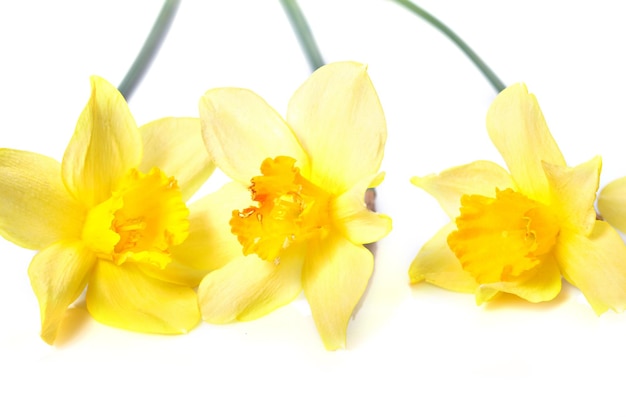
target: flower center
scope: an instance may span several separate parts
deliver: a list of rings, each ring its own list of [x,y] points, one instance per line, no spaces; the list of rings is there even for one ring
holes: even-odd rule
[[[92,208],[89,212],[83,228],[82,239],[99,257],[108,259],[120,265],[128,261],[147,263],[163,269],[170,261],[168,248],[183,242],[188,235],[189,223],[187,219],[189,212],[182,198],[180,190],[175,179],[166,177],[159,169],[154,168],[146,175],[132,168],[122,180],[118,189],[113,192],[111,198]]]
[[[449,246],[461,263],[463,268],[475,277],[479,283],[487,283],[511,280],[539,264],[542,257],[551,251],[556,241],[559,231],[555,217],[548,207],[510,189],[496,191],[496,197],[492,198],[476,195],[464,195],[461,199],[460,216],[456,218],[457,231],[451,233],[447,240]]]
[[[262,175],[252,178],[250,189],[252,194],[252,199],[258,203],[258,207],[252,206],[240,211],[234,210],[230,221],[231,229],[242,245],[244,254],[255,253],[264,260],[277,261],[282,250],[295,242],[305,240],[324,231],[330,222],[328,208],[331,195],[327,193],[301,176],[293,158],[285,156],[280,156],[273,159],[268,158],[262,162],[261,169]]]

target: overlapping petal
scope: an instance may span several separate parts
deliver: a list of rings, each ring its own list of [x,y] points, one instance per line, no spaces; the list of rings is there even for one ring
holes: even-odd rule
[[[567,280],[580,289],[596,313],[601,314],[610,309],[620,312],[626,310],[626,255],[626,246],[617,232],[608,223],[601,221],[596,221],[592,232],[588,237],[581,234],[563,230],[559,238],[560,242],[556,249],[555,254],[557,261],[564,276]]]
[[[168,266],[164,272],[169,273],[176,277],[176,267],[182,273],[195,275],[192,271],[199,271],[202,276],[213,270],[218,269],[234,258],[242,255],[241,246],[236,237],[231,233],[229,222],[235,208],[244,207],[250,204],[250,191],[241,184],[234,182],[225,185],[219,190],[206,196],[190,205],[190,233],[186,240],[180,244],[171,248],[172,266]]]
[[[437,175],[430,175],[423,177],[413,177],[410,182],[423,189],[434,197],[439,203],[450,219],[456,218],[459,214],[460,200],[462,195],[482,195],[494,198],[496,189],[515,189],[515,185],[509,173],[497,164],[489,161],[476,161],[468,164],[451,168],[444,171]]]
[[[287,121],[309,156],[312,170],[310,179],[319,186],[334,194],[341,194],[362,178],[378,171],[382,160],[387,135],[386,124],[382,108],[375,90],[367,73],[366,65],[350,62],[341,62],[326,65],[317,70],[295,93],[290,101],[287,113]]]
[[[517,185],[519,191],[531,198],[545,204],[549,202],[550,194],[548,183],[543,170],[542,161],[555,165],[565,166],[565,161],[549,130],[536,98],[533,94],[529,94],[524,84],[515,84],[502,91],[494,100],[487,113],[487,130],[492,141],[503,157]]]
[[[129,169],[138,166],[142,157],[142,142],[139,131],[124,99],[117,89],[103,79],[95,76],[91,78],[91,98],[80,116],[74,133],[64,155],[62,163],[62,175],[64,183],[72,195],[90,208],[109,198],[119,182]]]
[[[200,121],[196,118],[181,118],[169,117],[153,121],[140,127],[140,131],[143,142],[144,155],[139,168],[142,172],[149,172],[153,167],[157,167],[167,175],[175,177],[180,188],[184,201],[189,199],[211,175],[215,167],[207,152],[202,139]]]
[[[595,224],[596,214],[593,204],[595,200],[599,182],[602,162],[600,157],[596,157],[574,168],[544,163],[544,168],[551,192],[551,204],[558,214],[560,224],[585,235],[590,234]]]
[[[488,301],[499,292],[509,293],[534,303],[552,300],[558,295],[561,290],[561,283],[562,279],[558,264],[552,256],[547,256],[537,267],[522,274],[514,280],[508,281],[502,281],[485,284],[480,285],[476,292],[476,300],[479,305],[486,301]]]
[[[231,88],[221,88],[207,91],[200,101],[199,105],[203,137],[209,153],[221,170],[234,180],[248,185],[251,178],[259,174],[261,164],[267,157],[286,156],[293,157],[306,177],[309,166],[308,157],[289,127],[280,115],[260,97],[250,90]]]
[[[60,240],[79,238],[85,213],[81,204],[70,196],[62,183],[60,175],[61,167],[57,161],[39,154],[9,149],[0,149],[0,194],[2,198],[0,202],[0,235],[9,240],[23,247],[31,249],[42,249]]]
[[[456,225],[452,222],[442,228],[425,244],[424,244],[411,264],[409,271],[410,280],[412,284],[425,281],[443,288],[454,291],[468,293],[474,293],[478,286],[477,282],[472,275],[463,269],[459,261],[449,247],[447,243],[447,238],[450,233],[456,229]]]
[[[373,212],[368,210],[364,202],[364,197],[366,189],[374,182],[379,183],[384,175],[374,175],[375,181],[372,181],[372,177],[366,177],[346,192],[332,200],[331,205],[331,211],[335,227],[340,233],[354,244],[365,244],[377,241],[384,237],[391,231],[392,225],[391,218],[385,215]]]
[[[338,234],[330,234],[327,238],[310,242],[308,255],[302,271],[302,280],[304,292],[309,303],[316,326],[327,350],[334,350],[345,347],[347,327],[354,310],[363,295],[373,271],[374,262],[372,253],[360,245],[355,245]]]
[[[598,208],[600,213],[604,218],[610,224],[626,234],[626,176],[613,181],[607,185],[602,189],[598,198]]]
[[[302,289],[300,278],[304,256],[302,247],[293,247],[288,249],[277,265],[272,262],[265,261],[255,255],[241,256],[237,258],[224,267],[207,275],[198,288],[198,296],[204,320],[211,323],[226,323],[236,320],[254,320],[292,301],[298,296]]]
[[[154,279],[146,275],[138,268],[129,263],[119,266],[107,261],[98,261],[94,267],[88,287],[86,300],[88,310],[95,319],[102,323],[116,327],[134,331],[151,333],[174,334],[186,333],[198,324],[200,315],[195,291],[190,288]]]
[[[61,241],[37,253],[31,262],[28,271],[32,287],[39,301],[41,320],[41,338],[51,345],[55,341],[58,328],[69,305],[75,301],[82,292],[87,284],[90,272],[96,261],[96,256],[78,240],[72,241]]]

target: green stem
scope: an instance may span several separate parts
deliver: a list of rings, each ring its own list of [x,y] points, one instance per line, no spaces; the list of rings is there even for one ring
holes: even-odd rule
[[[304,51],[312,71],[324,65],[324,61],[319,50],[306,20],[300,8],[295,0],[280,0],[283,7],[298,38],[299,43]]]
[[[170,26],[173,21],[181,0],[166,0],[143,46],[135,60],[123,79],[118,88],[122,95],[128,100],[141,80],[155,56],[168,31]]]
[[[396,3],[406,8],[422,18],[439,30],[458,46],[479,69],[492,85],[497,92],[502,91],[506,86],[475,52],[457,35],[449,28],[439,20],[409,0],[392,0]]]

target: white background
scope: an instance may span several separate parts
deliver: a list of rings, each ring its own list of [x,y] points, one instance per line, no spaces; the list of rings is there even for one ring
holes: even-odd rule
[[[510,299],[477,308],[471,295],[453,293],[425,284],[409,287],[407,269],[421,245],[447,220],[433,198],[410,184],[409,179],[482,158],[502,162],[487,136],[484,119],[495,91],[458,49],[431,26],[397,5],[385,0],[300,0],[326,61],[351,60],[366,62],[387,116],[389,134],[383,168],[388,176],[378,191],[378,210],[392,216],[395,228],[376,248],[376,269],[369,291],[348,332],[348,350],[325,352],[303,298],[257,321],[220,326],[201,324],[188,335],[172,337],[137,334],[100,325],[81,308],[70,310],[55,348],[39,339],[39,310],[25,271],[34,253],[0,240],[0,414],[129,415],[330,415],[478,415],[489,416],[626,415],[623,378],[626,373],[626,316],[609,312],[598,319],[577,289],[567,286],[555,301],[538,305]],[[618,1],[478,0],[423,0],[419,4],[444,21],[475,49],[507,85],[522,80],[538,98],[552,132],[570,165],[579,164],[600,153],[605,161],[601,185],[626,174],[624,163],[626,73],[624,13]],[[89,75],[97,74],[118,85],[141,46],[162,4],[158,1],[41,1],[1,2],[0,17],[0,146],[35,151],[60,159],[89,93]],[[310,72],[278,1],[185,1],[155,62],[129,104],[139,125],[163,116],[196,116],[198,99],[209,87],[232,86],[252,88],[283,114],[291,94]],[[226,180],[217,173],[198,194],[210,193]]]

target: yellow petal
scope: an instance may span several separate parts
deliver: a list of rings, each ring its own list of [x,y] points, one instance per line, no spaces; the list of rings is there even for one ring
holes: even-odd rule
[[[74,133],[63,157],[62,172],[64,182],[70,192],[87,206],[91,207],[109,198],[119,182],[129,169],[138,166],[142,157],[142,144],[140,134],[126,102],[117,89],[103,79],[95,76],[91,78],[91,98],[80,116]]]
[[[195,288],[208,273],[225,265],[233,259],[242,255],[242,248],[235,235],[231,233],[231,229],[229,223],[233,210],[250,204],[250,191],[240,183],[232,182],[225,185],[218,191],[208,195],[190,205],[189,225],[189,236],[180,244],[170,248],[170,256],[171,262],[163,269],[146,268],[141,270],[157,279],[177,284]]]
[[[249,90],[230,88],[208,90],[200,101],[199,105],[203,138],[210,155],[218,167],[234,180],[248,184],[253,176],[259,175],[261,163],[268,157],[285,156],[293,157],[306,177],[309,165],[308,158],[298,141],[281,116],[259,96]]]
[[[544,162],[544,168],[552,193],[552,201],[551,208],[559,217],[559,224],[566,225],[573,230],[583,234],[588,235],[594,227],[596,216],[594,204],[599,183],[602,162],[600,157],[596,157],[573,168],[565,166],[554,165]]]
[[[144,154],[139,169],[147,174],[153,167],[157,167],[167,175],[175,177],[181,190],[184,202],[188,200],[210,176],[215,168],[205,148],[201,133],[200,122],[198,118],[181,118],[169,117],[154,121],[140,127],[140,131],[144,146]]]
[[[612,225],[621,231],[626,233],[626,177],[623,177],[611,182],[602,189],[598,198],[598,208],[601,215]]]
[[[366,190],[372,182],[372,175],[359,182],[346,192],[340,195],[331,201],[331,209],[333,221],[336,228],[342,235],[355,244],[365,244],[375,242],[387,235],[391,231],[392,225],[391,218],[385,215],[369,211],[365,205],[364,198]],[[379,175],[375,175],[376,182],[380,184]]]
[[[517,295],[519,297],[534,303],[552,300],[558,295],[561,289],[561,273],[558,265],[552,256],[547,256],[537,267],[523,273],[513,281],[502,281],[480,285],[476,292],[476,301],[478,305],[490,300],[498,292],[504,292]]]
[[[626,246],[617,232],[608,223],[601,221],[596,221],[595,226],[590,236],[586,236],[568,231],[562,231],[555,253],[556,259],[565,278],[571,283],[580,289],[596,313],[601,314],[610,309],[620,312],[626,309]]]
[[[54,342],[58,328],[69,305],[76,300],[85,288],[92,268],[96,261],[95,255],[90,251],[79,241],[61,241],[43,250],[35,255],[28,269],[31,285],[37,297],[40,306],[41,326],[41,336],[43,340],[50,344]]]
[[[202,281],[198,289],[198,296],[203,318],[206,322],[215,323],[226,323],[236,320],[244,321],[253,320],[269,313],[295,299],[301,291],[301,270],[304,257],[302,248],[291,248],[285,250],[278,264],[263,260],[256,255],[242,256],[236,258],[224,267],[209,274]]]
[[[0,220],[0,235],[18,245],[31,249],[42,249],[62,239],[79,238],[85,213],[80,204],[70,196],[61,180],[61,167],[57,161],[39,154],[9,149],[0,149]]]
[[[302,283],[306,297],[310,305],[314,321],[327,350],[334,350],[346,347],[346,335],[348,323],[356,306],[360,300],[366,288],[373,271],[374,262],[372,253],[362,246],[353,244],[338,234],[331,234],[325,239],[317,240],[310,243],[302,275]]]
[[[203,275],[210,271],[220,268],[234,258],[242,255],[242,248],[235,235],[231,233],[229,222],[232,216],[233,211],[250,205],[250,190],[235,181],[224,186],[216,192],[210,194],[190,205],[190,233],[186,240],[179,245],[171,248],[171,256],[174,264],[179,263],[193,269],[204,271]]]
[[[508,188],[515,189],[513,181],[509,173],[497,164],[489,161],[476,161],[465,165],[454,167],[444,171],[437,175],[432,174],[424,177],[412,177],[411,182],[435,197],[450,219],[455,219],[459,214],[461,196],[476,194],[494,198],[496,188],[503,190]]]
[[[565,166],[565,161],[548,128],[536,98],[533,94],[529,94],[524,84],[514,84],[501,92],[492,103],[487,113],[487,129],[492,141],[503,157],[518,187],[519,191],[531,198],[545,204],[549,203],[549,190],[542,166],[542,161],[555,165]]]
[[[410,266],[409,273],[411,285],[425,280],[427,282],[449,290],[467,293],[474,293],[478,285],[475,279],[467,272],[463,270],[459,261],[449,247],[447,243],[447,238],[450,233],[455,230],[456,226],[453,222],[440,229],[420,250]]]
[[[310,179],[319,186],[334,194],[341,194],[362,178],[378,171],[383,157],[385,141],[387,137],[386,122],[380,102],[370,79],[365,65],[352,62],[342,62],[326,65],[317,70],[295,93],[290,101],[287,114],[287,121],[311,158],[312,168]]]
[[[108,261],[98,261],[93,271],[92,278],[89,283],[86,300],[88,309],[92,316],[100,322],[111,326],[134,331],[150,333],[171,334],[186,333],[198,324],[200,317],[196,293],[190,288],[173,284],[150,278],[142,273],[139,269],[131,264],[125,264],[119,267]]]
[[[196,288],[208,271],[191,268],[184,264],[173,261],[171,262],[163,269],[144,263],[136,263],[137,267],[141,273],[153,279],[162,281],[173,284],[191,288]]]

